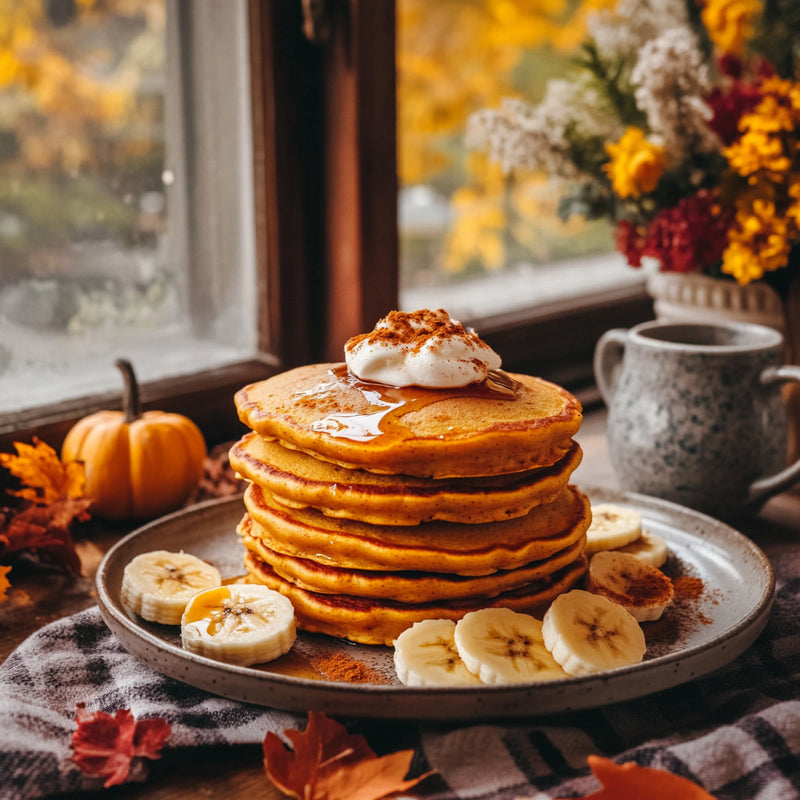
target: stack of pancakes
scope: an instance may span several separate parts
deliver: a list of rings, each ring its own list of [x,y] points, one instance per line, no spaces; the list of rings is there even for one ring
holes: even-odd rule
[[[559,386],[530,376],[502,374],[487,382],[458,389],[396,388],[357,380],[340,364],[318,364],[295,369],[240,389],[235,399],[240,419],[251,429],[230,451],[231,466],[250,483],[244,495],[246,511],[238,530],[246,549],[245,562],[250,579],[282,592],[292,601],[300,628],[370,644],[390,644],[407,626],[426,618],[458,619],[469,611],[496,605],[536,613],[583,577],[586,567],[583,551],[590,518],[588,499],[568,482],[582,455],[573,437],[581,423],[581,409],[576,399]]]

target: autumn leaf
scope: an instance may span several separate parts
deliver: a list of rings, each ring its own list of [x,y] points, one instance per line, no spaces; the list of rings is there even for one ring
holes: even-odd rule
[[[73,760],[84,773],[106,777],[105,788],[123,783],[127,779],[134,758],[158,759],[162,747],[171,733],[171,726],[165,720],[158,718],[136,721],[128,709],[117,710],[113,716],[101,711],[90,713],[85,711],[85,704],[79,703],[77,707],[77,728],[72,737]]]
[[[8,490],[10,494],[40,505],[50,505],[64,499],[80,499],[83,495],[85,484],[84,464],[77,462],[62,463],[54,449],[34,436],[32,445],[19,442],[14,443],[18,455],[0,452],[0,465],[6,468],[21,481],[24,487],[17,491]]]
[[[586,796],[584,800],[640,800],[645,797],[649,800],[714,800],[713,796],[692,781],[664,770],[643,767],[631,762],[620,765],[611,760],[594,755],[590,755],[587,760],[592,771],[604,787],[600,790]]]
[[[430,772],[409,780],[405,779],[414,754],[413,749],[378,757],[371,749],[362,735],[349,734],[343,726],[323,713],[310,711],[306,731],[286,730],[285,734],[293,747],[288,749],[278,735],[268,732],[263,743],[265,772],[272,782],[286,795],[303,800],[375,800],[411,788],[428,776]]]
[[[8,599],[7,591],[10,587],[10,583],[6,577],[11,568],[10,566],[0,566],[0,603]]]
[[[90,500],[83,497],[85,481],[83,465],[77,462],[63,464],[54,449],[35,437],[32,445],[15,443],[17,454],[0,453],[0,466],[6,467],[23,484],[21,489],[8,492],[24,501],[18,509],[0,509],[0,557],[24,551],[28,551],[51,558],[73,573],[80,574],[81,565],[69,529],[74,520],[83,521],[89,519]]]
[[[0,557],[23,551],[32,551],[39,555],[48,555],[65,568],[76,575],[81,573],[81,563],[76,551],[69,527],[73,519],[84,520],[89,518],[87,511],[90,501],[85,499],[79,500],[65,499],[48,506],[31,505],[4,518],[0,515]]]

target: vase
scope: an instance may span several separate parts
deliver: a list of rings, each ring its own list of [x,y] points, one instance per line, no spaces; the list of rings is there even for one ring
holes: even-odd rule
[[[786,329],[783,305],[780,297],[771,287],[764,284],[754,283],[743,286],[734,281],[714,278],[699,274],[658,272],[648,278],[648,290],[654,301],[655,312],[658,319],[676,322],[709,322],[730,320],[760,324],[775,328],[785,335]]]
[[[771,287],[762,283],[739,284],[735,281],[691,273],[656,272],[649,277],[647,286],[654,303],[655,314],[658,319],[676,322],[710,322],[731,320],[764,325],[776,329],[784,336],[786,363],[800,364],[800,319],[796,318],[800,308],[794,308],[798,299],[797,287],[793,287],[789,297],[784,299]],[[783,387],[789,414],[789,435],[787,460],[791,463],[800,455],[800,387],[792,383]]]

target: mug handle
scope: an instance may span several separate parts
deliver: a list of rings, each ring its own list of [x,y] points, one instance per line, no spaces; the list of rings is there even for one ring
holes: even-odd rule
[[[800,480],[800,457],[794,463],[774,475],[754,481],[749,488],[748,499],[748,504],[755,504],[765,500]],[[770,385],[774,383],[782,383],[788,381],[800,381],[800,366],[783,365],[779,367],[770,367],[761,372],[760,381],[762,385]]]
[[[627,343],[629,331],[625,329],[610,329],[601,335],[595,347],[593,362],[593,369],[596,382],[601,395],[607,406],[610,406],[616,387],[620,367],[624,354],[625,347]]]

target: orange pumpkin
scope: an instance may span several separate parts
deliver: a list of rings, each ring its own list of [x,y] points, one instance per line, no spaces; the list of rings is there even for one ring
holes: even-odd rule
[[[124,377],[123,411],[107,410],[99,411],[80,420],[70,429],[62,445],[62,462],[79,461],[84,463],[86,479],[85,495],[93,499],[92,514],[109,520],[148,519],[179,509],[202,478],[207,449],[203,436],[196,424],[183,415],[158,411],[141,412],[137,381],[131,363],[120,358],[116,363]]]

